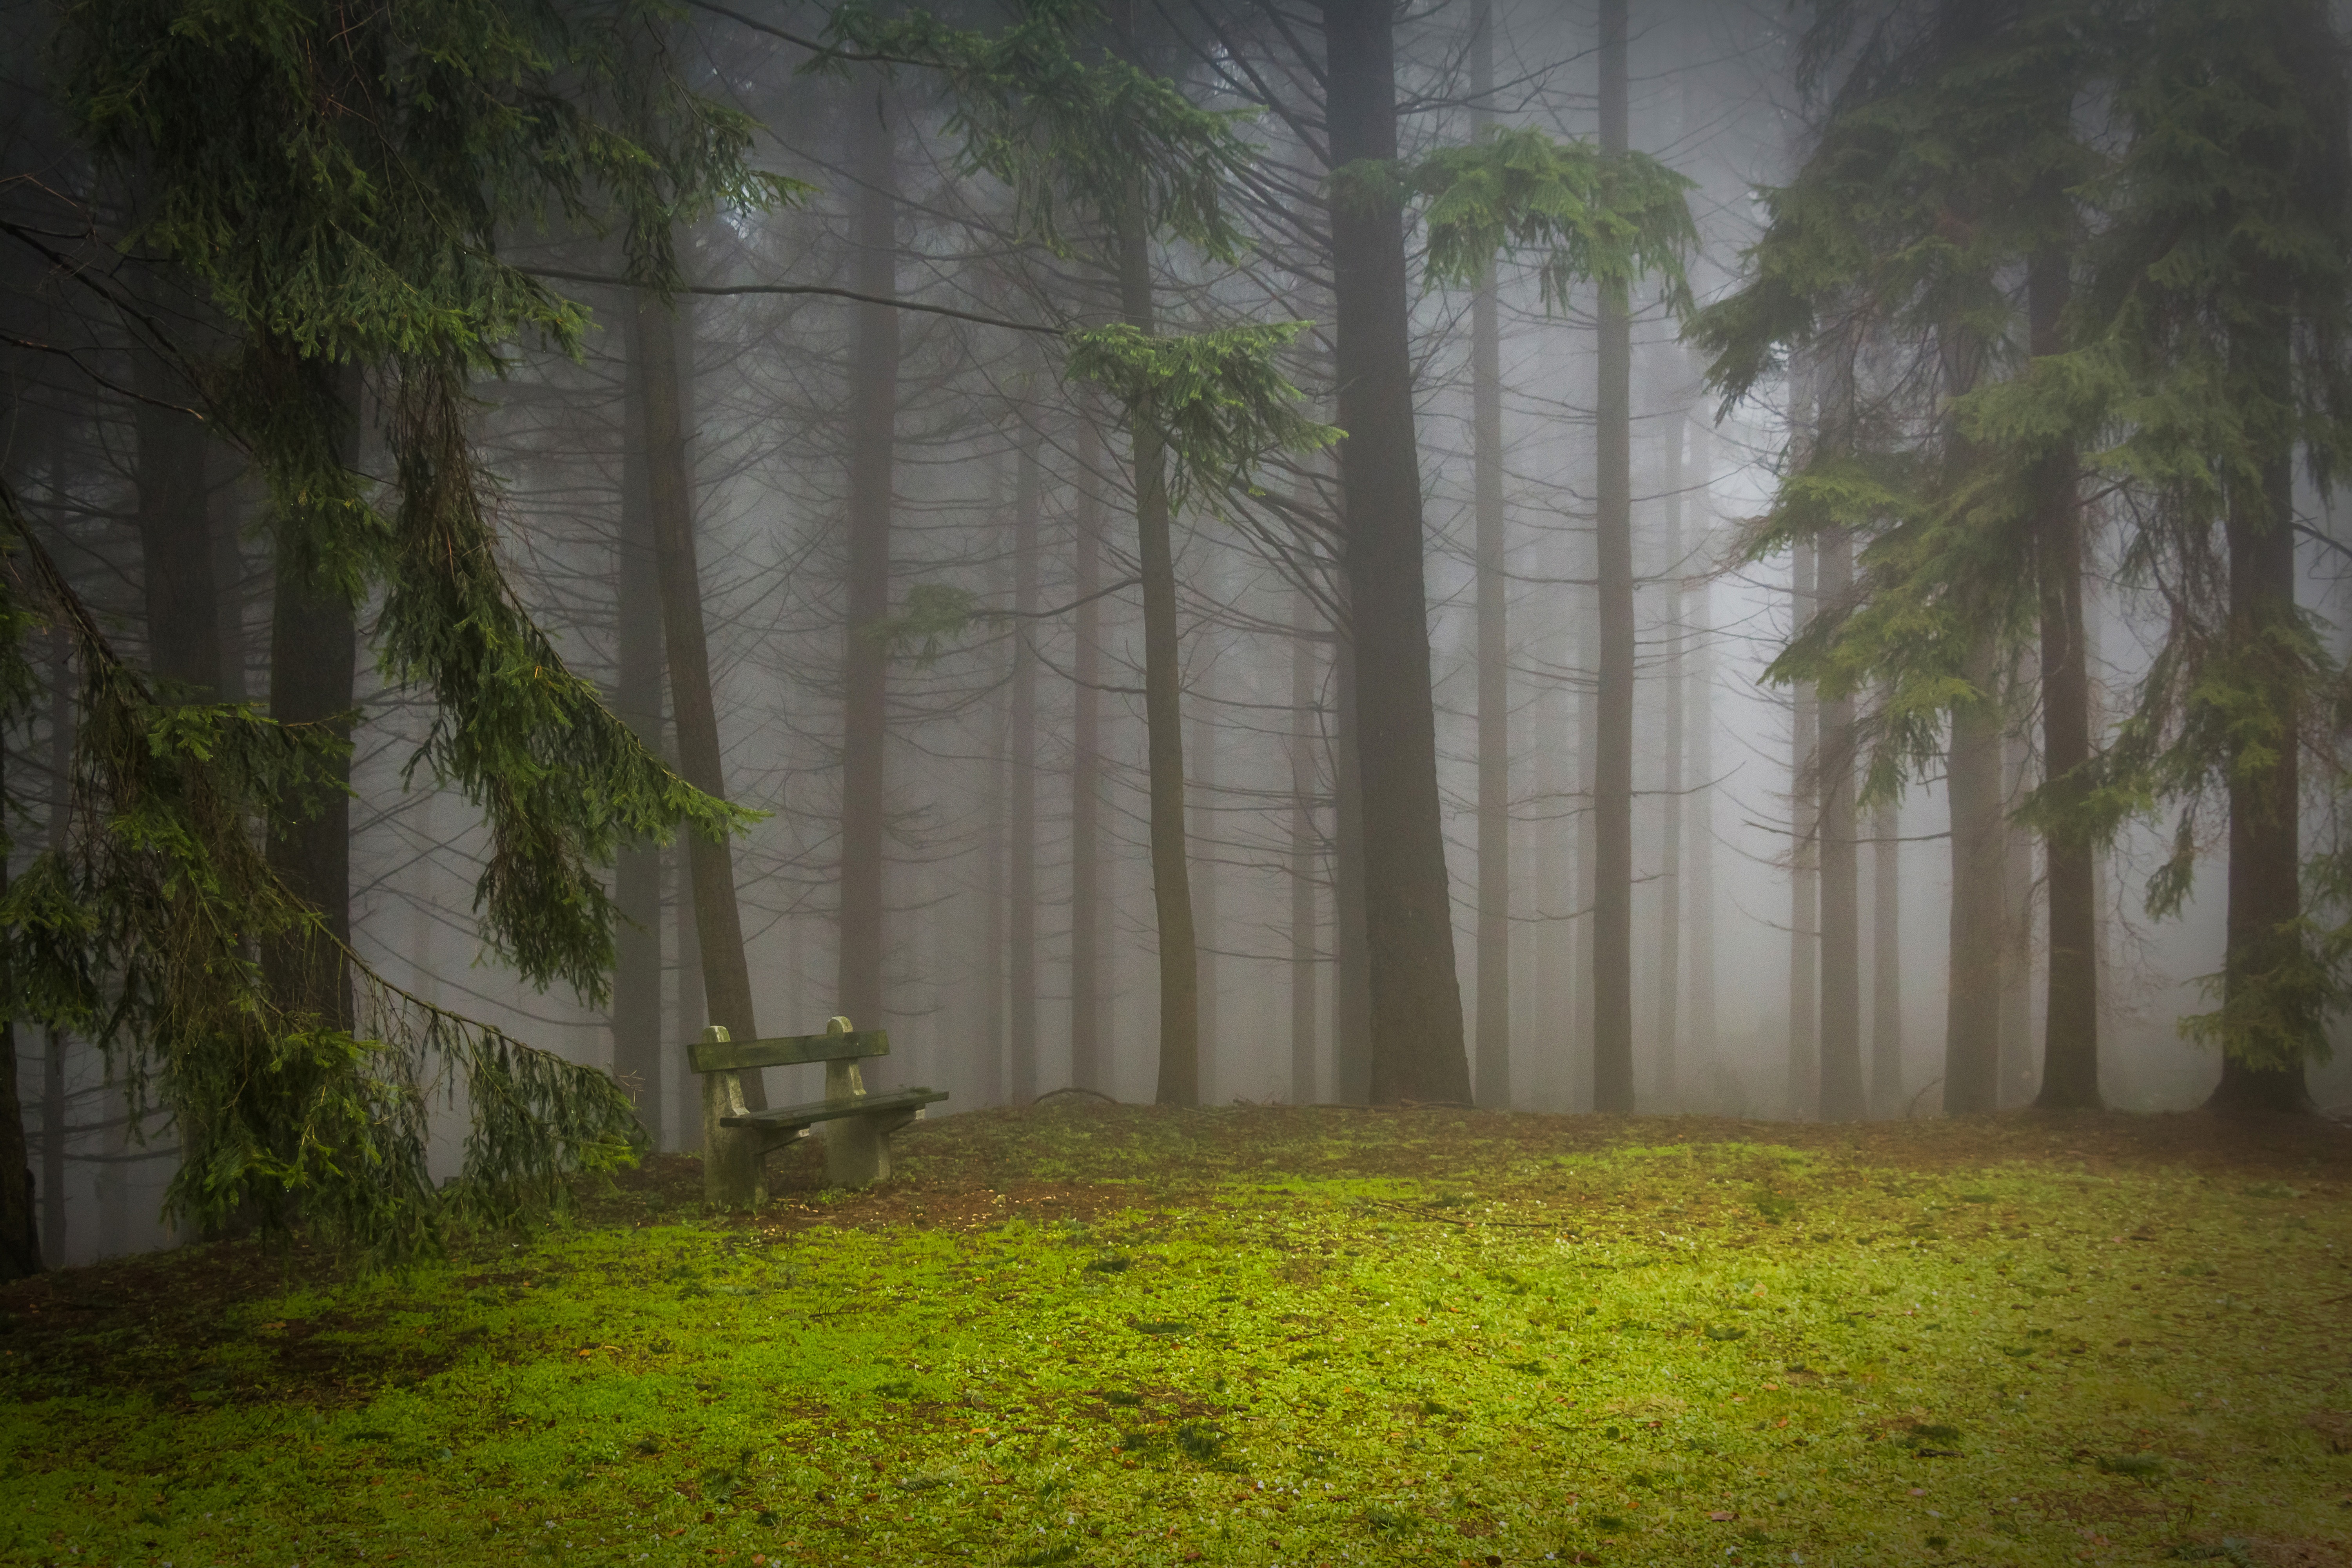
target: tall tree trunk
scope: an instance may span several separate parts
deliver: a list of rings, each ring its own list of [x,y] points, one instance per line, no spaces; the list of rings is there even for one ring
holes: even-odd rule
[[[326,942],[298,935],[266,944],[261,956],[266,980],[281,1007],[316,1014],[322,1026],[347,1029],[354,1022],[353,996],[344,951],[350,941],[349,755],[328,767],[329,785],[305,817],[279,821],[268,844],[268,863],[288,889],[323,915]],[[282,536],[276,559],[270,655],[270,714],[280,723],[321,726],[348,740],[354,692],[357,630],[352,606],[333,586],[321,580],[306,539]],[[317,395],[336,404],[341,426],[338,456],[348,468],[358,464],[362,388],[356,367],[318,373]],[[189,627],[187,647],[202,643],[217,661],[217,634],[209,601],[203,605],[202,630]],[[216,663],[203,679],[215,677]]]
[[[1329,759],[1334,783],[1334,898],[1333,1098],[1341,1104],[1367,1104],[1371,1095],[1371,993],[1366,889],[1363,800],[1359,759],[1360,733],[1355,680],[1355,663],[1344,623],[1337,632],[1334,648],[1334,681],[1337,717]]]
[[[43,1270],[43,1260],[37,1199],[38,1189],[28,1150],[19,1089],[14,1009],[0,1012],[0,1282],[28,1277]],[[0,799],[5,799],[5,775],[8,751],[5,729],[0,727]],[[0,899],[7,891],[7,856],[0,853]],[[56,1130],[45,1126],[45,1134],[53,1139]]]
[[[1790,1117],[1800,1119],[1814,1099],[1814,1073],[1818,1064],[1819,938],[1820,886],[1819,714],[1811,685],[1800,683],[1792,692],[1790,1020],[1787,1092]],[[1801,540],[1792,552],[1792,626],[1801,630],[1814,613],[1816,561],[1813,545]]]
[[[1697,791],[1691,799],[1692,820],[1688,873],[1690,1038],[1695,1049],[1715,1058],[1719,1052],[1716,981],[1716,907],[1718,901],[1713,878],[1715,839],[1713,827],[1714,783],[1713,752],[1711,615],[1709,591],[1703,578],[1698,591],[1695,633],[1702,640],[1688,679],[1694,696],[1689,712],[1690,778],[1696,781]],[[1688,489],[1700,499],[1699,530],[1701,559],[1710,559],[1712,453],[1706,427],[1692,427]]]
[[[614,563],[616,671],[614,709],[647,747],[660,749],[664,726],[662,618],[645,423],[646,365],[639,315],[633,298],[626,313],[629,338],[625,391],[621,493]],[[613,1073],[630,1089],[639,1119],[660,1147],[665,1136],[664,1058],[662,1027],[661,851],[650,842],[635,842],[623,847],[614,859],[614,894],[619,915],[610,1017]],[[660,332],[671,329],[668,319],[657,314],[645,324]]]
[[[2296,611],[2292,451],[2283,445],[2263,465],[2259,486],[2235,486],[2227,498],[2224,528],[2230,560],[2228,642],[2243,680],[2252,678],[2275,734],[2235,743],[2229,772],[2230,828],[2223,1000],[2225,1014],[2256,1002],[2247,1024],[2257,1037],[2242,1041],[2273,1059],[2263,1062],[2224,1049],[2219,1082],[2206,1104],[2217,1110],[2293,1112],[2310,1108],[2305,1057],[2311,1044],[2294,992],[2263,998],[2262,989],[2279,985],[2301,962],[2299,860],[2299,724],[2289,629]],[[2265,324],[2242,328],[2232,348],[2233,366],[2270,388],[2284,388],[2291,377],[2285,329]],[[2280,287],[2266,277],[2256,290],[2284,320]],[[2252,746],[2269,748],[2267,766],[2245,755]],[[2266,275],[2276,266],[2258,263]]]
[[[1160,1032],[1155,1100],[1161,1104],[1192,1106],[1200,1103],[1199,967],[1185,821],[1185,784],[1176,592],[1164,450],[1160,433],[1139,421],[1129,422],[1138,518],[1139,560],[1143,601],[1150,844],[1158,936]],[[1156,325],[1149,239],[1139,212],[1131,204],[1121,215],[1118,233],[1122,312],[1127,323],[1149,333]]]
[[[1318,957],[1316,892],[1319,855],[1317,831],[1315,753],[1317,702],[1316,616],[1313,600],[1304,591],[1293,595],[1290,685],[1290,746],[1291,795],[1289,821],[1290,925],[1290,1103],[1298,1106],[1316,1103],[1318,1095],[1317,1040],[1318,1026],[1318,989],[1320,969]]]
[[[1636,649],[1631,508],[1631,319],[1628,289],[1618,281],[1600,288],[1596,535],[1600,636],[1597,750],[1593,770],[1595,826],[1593,1014],[1593,1106],[1596,1113],[1628,1113],[1633,1110],[1632,937],[1633,710]],[[1627,0],[1600,0],[1600,144],[1604,158],[1621,157],[1628,151]]]
[[[1678,1101],[1680,1000],[1684,983],[1681,969],[1682,908],[1686,886],[1683,873],[1685,754],[1686,717],[1684,648],[1688,634],[1684,605],[1683,449],[1687,422],[1678,412],[1667,425],[1664,458],[1666,516],[1665,544],[1668,612],[1664,629],[1664,776],[1661,783],[1663,810],[1658,941],[1655,1085],[1660,1109],[1674,1110]]]
[[[980,1103],[992,1106],[1006,1101],[1006,902],[1007,750],[1003,716],[992,711],[982,883],[985,914],[980,926],[983,946],[980,1057],[977,1074]]]
[[[669,852],[667,864],[673,875],[672,944],[676,956],[674,1016],[670,1038],[681,1042],[698,1040],[709,1019],[694,889],[692,840],[689,835]],[[700,1079],[692,1073],[686,1051],[671,1052],[667,1098],[677,1109],[677,1145],[680,1152],[694,1153],[700,1149],[700,1120],[697,1110]]]
[[[1990,640],[1972,653],[1966,674],[1978,695],[1954,706],[1947,771],[1952,868],[1948,945],[1943,1108],[1947,1116],[1987,1113],[1999,1109],[2000,952],[2003,939],[2002,888],[2005,827],[2002,810],[2002,718],[1997,693],[1996,655]]]
[[[68,1238],[66,1202],[66,1174],[68,1113],[66,1069],[69,1037],[60,1029],[45,1030],[43,1062],[43,1152],[40,1191],[42,1205],[40,1225],[47,1259],[61,1264],[67,1256]],[[47,848],[61,857],[67,850],[76,716],[70,637],[63,624],[52,624],[50,655],[50,797]],[[61,498],[64,480],[60,464],[55,471]]]
[[[1861,1043],[1859,897],[1853,701],[1840,696],[1821,704],[1822,812],[1820,1115],[1826,1122],[1859,1120],[1866,1110]],[[1832,610],[1843,607],[1853,589],[1853,540],[1846,529],[1830,528],[1820,537],[1820,598]]]
[[[1371,1019],[1370,1092],[1373,1101],[1466,1101],[1470,1094],[1438,785],[1402,211],[1394,204],[1339,201],[1330,209],[1339,426],[1349,433],[1339,447],[1356,687]],[[1398,157],[1392,18],[1390,0],[1323,0],[1329,160],[1334,167]]]
[[[679,772],[695,788],[717,799],[726,794],[698,562],[692,482],[686,424],[686,380],[679,339],[692,342],[691,319],[683,301],[675,314],[665,302],[641,292],[635,296],[635,350],[646,371],[641,388],[647,490]],[[751,989],[737,899],[731,841],[688,833],[687,856],[703,1000],[710,1019],[740,1040],[757,1038]],[[753,1109],[766,1108],[762,1073],[745,1075],[745,1103]]]
[[[1880,803],[1872,812],[1873,865],[1870,1109],[1874,1117],[1897,1117],[1903,1113],[1900,900],[1900,806],[1890,800]]]
[[[2032,473],[2038,561],[2044,773],[2061,811],[2080,803],[2091,755],[2089,682],[2082,603],[2082,541],[2077,456],[2071,447],[2042,458]],[[2053,1110],[2099,1106],[2096,877],[2091,844],[2079,835],[2063,831],[2044,836],[2049,954],[2042,1077],[2037,1105]],[[2039,357],[2064,350],[2060,319],[2070,291],[2069,257],[2063,250],[2050,247],[2032,256],[2028,274],[2031,351]]]
[[[2011,816],[2032,789],[2030,745],[2023,732],[2011,730],[2002,739],[2002,852],[2001,877],[2002,925],[1999,956],[2000,1058],[1999,1108],[2006,1109],[2027,1103],[2035,1079],[2032,1023],[2034,951],[2034,904],[2033,834]]]
[[[1040,1091],[1037,1043],[1038,997],[1036,857],[1038,852],[1036,797],[1037,704],[1037,657],[1030,640],[1038,607],[1039,579],[1038,539],[1042,478],[1034,432],[1023,439],[1016,455],[1013,511],[1014,603],[1018,617],[1010,693],[1008,880],[1009,1090],[1014,1103],[1032,1101]]]
[[[1073,553],[1077,604],[1074,626],[1074,651],[1071,856],[1071,1044],[1073,1084],[1100,1092],[1112,1092],[1113,1082],[1103,1034],[1102,925],[1103,917],[1100,812],[1102,780],[1100,727],[1101,605],[1095,596],[1100,591],[1103,512],[1100,471],[1104,457],[1098,426],[1090,418],[1078,423],[1078,490]]]
[[[166,686],[185,692],[192,700],[212,700],[219,693],[222,667],[213,529],[206,503],[208,440],[203,424],[194,416],[157,403],[175,403],[186,398],[185,384],[151,350],[134,350],[135,380],[145,401],[135,405],[136,457],[134,474],[151,674]]]
[[[1219,786],[1219,738],[1213,715],[1217,697],[1213,661],[1203,660],[1192,716],[1188,765],[1193,777],[1188,788],[1191,820],[1187,850],[1192,857],[1197,966],[1197,1023],[1199,1046],[1196,1090],[1202,1103],[1217,1103],[1220,1036],[1220,965],[1216,948],[1219,936],[1217,830],[1214,803]],[[1198,587],[1212,602],[1223,601],[1223,589],[1213,566]]]
[[[887,650],[868,631],[888,613],[896,423],[900,350],[898,310],[885,304],[855,306],[848,404],[850,443],[846,497],[847,615],[845,632],[837,1009],[860,1027],[877,1027],[885,1018],[883,973],[887,796]],[[897,201],[894,139],[887,119],[887,99],[878,91],[852,100],[849,160],[856,182],[854,286],[871,297],[895,295]]]
[[[1477,638],[1477,753],[1478,757],[1475,1101],[1483,1106],[1507,1109],[1513,1093],[1510,1051],[1510,747],[1507,621],[1499,315],[1494,267],[1489,264],[1472,301],[1472,354]],[[1491,123],[1488,99],[1494,90],[1493,0],[1476,0],[1471,55],[1474,126]]]

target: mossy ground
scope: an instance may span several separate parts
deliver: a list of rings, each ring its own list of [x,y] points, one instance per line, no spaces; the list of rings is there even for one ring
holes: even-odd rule
[[[1178,1113],[1058,1104],[922,1124],[901,1138],[901,1176],[866,1195],[820,1194],[813,1150],[776,1162],[779,1201],[755,1222],[703,1217],[689,1161],[660,1160],[537,1240],[490,1243],[406,1277],[353,1280],[226,1245],[47,1277],[0,1292],[0,1560],[62,1563],[2347,1563],[2352,1520],[2352,1135],[2327,1124],[2095,1116],[1806,1129],[1706,1122],[1262,1109]]]

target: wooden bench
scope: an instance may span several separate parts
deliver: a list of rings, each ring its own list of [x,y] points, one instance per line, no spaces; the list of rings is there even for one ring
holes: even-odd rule
[[[706,1200],[716,1207],[758,1209],[767,1201],[763,1162],[768,1152],[803,1138],[812,1127],[826,1124],[826,1185],[861,1186],[887,1178],[890,1171],[888,1135],[919,1117],[924,1105],[949,1098],[947,1092],[917,1087],[873,1096],[866,1093],[857,1062],[889,1053],[886,1030],[856,1030],[845,1017],[835,1017],[823,1034],[733,1041],[724,1027],[711,1025],[688,1051],[690,1066],[703,1081],[703,1145]],[[741,1073],[749,1070],[819,1062],[826,1063],[824,1100],[755,1112],[745,1107]]]

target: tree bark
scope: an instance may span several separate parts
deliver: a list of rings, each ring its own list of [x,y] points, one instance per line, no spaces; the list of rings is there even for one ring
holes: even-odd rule
[[[2232,489],[2223,525],[2230,559],[2228,640],[2240,663],[2238,679],[2254,679],[2276,728],[2275,737],[2233,746],[2229,789],[2231,820],[2223,1003],[2242,1005],[2300,961],[2299,725],[2292,655],[2272,650],[2295,614],[2292,453],[2282,449],[2263,463],[2259,485]],[[2265,1065],[2224,1050],[2220,1080],[2206,1104],[2215,1110],[2294,1112],[2310,1108],[2305,1056],[2309,1045],[2290,1024],[2260,1026],[2271,1037],[2253,1042],[2283,1060]],[[2283,330],[2273,334],[2247,329],[2232,351],[2269,387],[2288,384],[2287,348]],[[2266,767],[2244,758],[2245,747],[2259,743],[2273,748]],[[2290,1017],[2298,997],[2280,997]],[[2272,1018],[2283,1010],[2275,1006],[2261,1010]]]
[[[298,1013],[313,1013],[323,1027],[349,1030],[354,1022],[354,1003],[345,952],[350,940],[349,754],[327,768],[328,786],[305,816],[279,820],[268,845],[268,862],[289,891],[323,915],[326,941],[299,934],[265,943],[262,960],[266,981],[279,1005]],[[282,534],[277,554],[270,653],[270,710],[278,723],[325,727],[348,742],[354,696],[357,630],[352,606],[334,587],[320,581],[307,540]],[[338,405],[340,458],[348,468],[358,463],[361,382],[355,367],[319,376],[318,394]],[[216,632],[207,601],[199,636],[217,659]]]
[[[1291,798],[1289,819],[1290,925],[1290,1103],[1297,1106],[1316,1103],[1318,1085],[1318,981],[1317,903],[1318,845],[1317,831],[1315,747],[1317,703],[1316,616],[1313,600],[1303,591],[1293,594],[1290,685],[1291,733],[1290,741]]]
[[[1346,198],[1331,204],[1338,424],[1349,434],[1339,447],[1358,712],[1370,1001],[1370,1095],[1374,1102],[1469,1100],[1470,1092],[1438,788],[1402,220],[1395,204]],[[1323,0],[1329,157],[1334,167],[1398,157],[1391,5],[1388,0]]]
[[[2082,604],[2082,538],[2077,454],[2070,447],[2042,458],[2032,474],[2038,565],[2044,777],[2060,811],[2079,804],[2091,756],[2089,683]],[[2042,1083],[2036,1104],[2048,1110],[2099,1107],[2097,915],[2093,847],[2077,832],[2044,834],[2048,967]],[[2060,319],[2070,292],[2069,256],[2055,247],[2040,250],[2030,259],[2028,275],[2030,349],[2037,357],[2064,350]]]
[[[1102,1031],[1101,924],[1103,917],[1100,812],[1102,780],[1099,692],[1101,663],[1100,550],[1103,518],[1099,472],[1104,459],[1099,431],[1093,420],[1081,420],[1078,430],[1078,493],[1073,553],[1077,606],[1074,622],[1072,799],[1071,1006],[1072,1082],[1076,1086],[1108,1094],[1113,1084]]]
[[[716,799],[726,793],[698,570],[680,339],[692,340],[691,318],[641,291],[635,298],[635,349],[646,370],[641,389],[647,488],[679,773],[689,784]],[[731,841],[688,832],[686,846],[703,999],[709,1019],[740,1040],[758,1038],[737,900]],[[752,1071],[742,1078],[747,1105],[765,1109],[764,1074]]]
[[[1158,936],[1160,1022],[1155,1103],[1188,1106],[1199,1103],[1199,967],[1185,819],[1185,785],[1177,606],[1164,448],[1160,433],[1131,420],[1130,444],[1137,503],[1139,575],[1143,600],[1150,845]],[[1149,240],[1140,214],[1131,206],[1121,214],[1118,235],[1122,313],[1127,323],[1149,333],[1156,324]]]
[[[1499,315],[1494,268],[1490,263],[1473,298],[1472,319],[1474,486],[1475,522],[1478,749],[1475,1100],[1486,1107],[1507,1109],[1513,1094],[1510,1030],[1510,747],[1507,621]],[[1492,123],[1487,101],[1494,89],[1493,0],[1476,0],[1471,53],[1474,128]]]
[[[1197,1092],[1202,1103],[1216,1103],[1220,1043],[1220,965],[1216,949],[1219,934],[1217,830],[1213,803],[1219,788],[1219,739],[1213,715],[1217,697],[1213,660],[1202,658],[1191,721],[1192,736],[1186,760],[1192,777],[1187,789],[1191,819],[1187,848],[1193,863],[1192,881],[1195,922],[1198,1053]],[[1213,567],[1195,586],[1213,602],[1223,602],[1224,589]]]
[[[1334,651],[1334,680],[1337,716],[1329,759],[1335,783],[1334,902],[1333,1096],[1338,1103],[1360,1105],[1371,1103],[1371,1006],[1370,946],[1367,919],[1364,829],[1355,664],[1344,627],[1339,630]]]
[[[1683,873],[1684,798],[1685,726],[1685,676],[1683,649],[1688,633],[1684,613],[1683,449],[1686,423],[1678,411],[1667,426],[1664,457],[1665,547],[1668,612],[1664,628],[1662,805],[1663,809],[1657,966],[1656,1055],[1654,1079],[1660,1109],[1672,1110],[1678,1102],[1680,1001],[1683,990],[1681,967],[1682,908],[1686,884]]]
[[[1033,1100],[1040,1091],[1037,1043],[1038,999],[1036,852],[1037,657],[1029,639],[1038,608],[1039,580],[1038,540],[1042,486],[1035,437],[1033,432],[1022,440],[1015,459],[1013,542],[1016,628],[1010,694],[1008,881],[1009,1091],[1015,1103]]]
[[[1790,1024],[1787,1092],[1790,1117],[1801,1118],[1807,1106],[1813,1103],[1819,1045],[1819,916],[1820,909],[1819,713],[1811,685],[1800,683],[1792,690]],[[1811,543],[1801,540],[1792,551],[1792,626],[1800,631],[1811,620],[1815,605],[1816,557]]]
[[[1870,1113],[1878,1118],[1896,1117],[1903,1113],[1900,901],[1900,810],[1892,800],[1880,803],[1872,812],[1873,861],[1872,944]]]
[[[2008,1110],[2031,1099],[2035,1079],[2032,1021],[2034,951],[2034,904],[2033,834],[2011,816],[2032,789],[2030,747],[2022,731],[2010,731],[2002,737],[2001,931],[1999,952],[2000,1065],[1999,1108]]]
[[[1632,933],[1633,871],[1632,845],[1633,716],[1636,650],[1631,509],[1631,323],[1629,293],[1622,283],[1604,283],[1600,289],[1596,535],[1600,636],[1597,749],[1593,770],[1595,826],[1593,1007],[1593,1108],[1602,1113],[1629,1113],[1633,1110]],[[1628,152],[1627,0],[1600,0],[1600,143],[1604,159]]]
[[[1820,1115],[1826,1122],[1858,1121],[1866,1110],[1861,1044],[1859,896],[1853,739],[1853,705],[1850,697],[1838,697],[1821,704],[1821,921]],[[1843,608],[1853,588],[1853,540],[1846,529],[1830,528],[1820,537],[1820,597],[1832,609]]]
[[[628,303],[621,492],[614,563],[615,623],[614,708],[644,745],[658,751],[663,741],[665,674],[657,558],[651,509],[645,418],[646,361],[635,299]],[[665,1132],[660,850],[649,842],[635,842],[623,847],[614,859],[614,894],[619,915],[610,1018],[614,1074],[631,1092],[638,1117],[660,1147]],[[666,332],[671,324],[657,315],[647,325]]]
[[[136,512],[149,647],[149,669],[168,694],[176,691],[197,702],[216,698],[223,674],[212,529],[206,501],[207,434],[194,416],[157,403],[175,403],[186,398],[186,388],[152,350],[142,348],[133,351],[136,382],[145,401],[134,405]]]
[[[846,505],[847,616],[844,637],[844,701],[836,1007],[860,1027],[878,1027],[885,1018],[883,974],[887,807],[887,650],[868,631],[888,613],[898,382],[900,354],[898,311],[886,304],[854,307]],[[878,298],[894,295],[897,218],[895,151],[885,96],[879,92],[852,99],[849,159],[856,184],[854,287]]]
[[[1952,865],[1948,946],[1943,1109],[1947,1116],[1987,1113],[1999,1109],[2000,952],[2003,938],[2002,889],[2005,828],[2002,809],[2002,716],[1996,686],[1996,656],[1990,640],[1971,654],[1966,674],[1978,695],[1954,706],[1947,772]]]

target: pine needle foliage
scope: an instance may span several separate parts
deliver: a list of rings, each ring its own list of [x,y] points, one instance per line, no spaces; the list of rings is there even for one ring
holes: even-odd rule
[[[1545,307],[1564,309],[1571,287],[1590,281],[1607,290],[1627,291],[1645,277],[1659,280],[1662,300],[1680,318],[1693,308],[1683,263],[1698,244],[1685,196],[1694,183],[1643,152],[1609,156],[1588,141],[1559,141],[1530,128],[1489,127],[1472,143],[1433,152],[1396,176],[1400,189],[1421,199],[1428,276],[1443,283],[1475,285],[1501,255],[1533,257]]]

